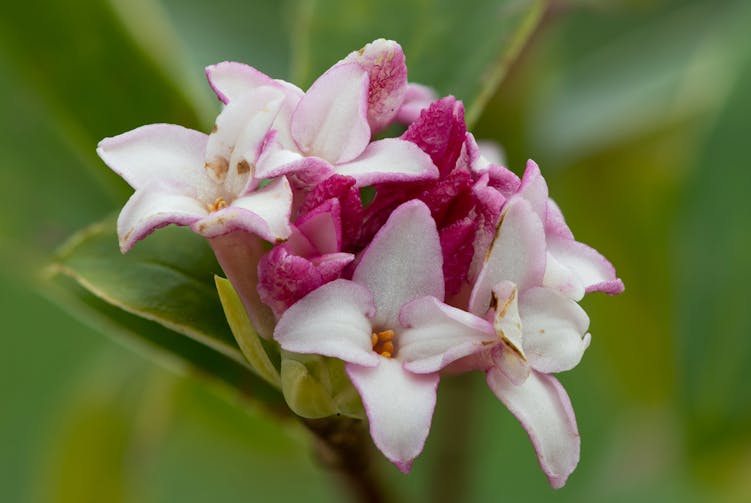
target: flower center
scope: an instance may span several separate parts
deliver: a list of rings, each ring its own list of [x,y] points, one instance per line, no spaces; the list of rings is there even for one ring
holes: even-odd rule
[[[373,332],[371,338],[373,350],[380,355],[391,359],[395,353],[394,338],[396,333],[392,330],[386,330],[378,332]]]
[[[212,213],[218,211],[227,207],[228,205],[224,198],[220,196],[213,203],[207,204],[207,208],[210,213]]]

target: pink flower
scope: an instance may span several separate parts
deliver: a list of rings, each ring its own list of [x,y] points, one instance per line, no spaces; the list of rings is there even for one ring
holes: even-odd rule
[[[335,173],[352,177],[361,186],[390,181],[424,180],[437,177],[436,169],[428,157],[413,144],[394,137],[371,142],[372,135],[390,123],[398,111],[406,91],[406,67],[403,52],[396,42],[379,39],[337,63],[314,82],[306,93],[302,94],[296,87],[281,81],[274,81],[251,67],[237,63],[222,63],[207,68],[207,76],[221,100],[235,99],[271,82],[286,90],[285,106],[266,140],[267,147],[258,164],[258,176],[268,178],[291,173],[301,173],[305,184],[314,183]]]
[[[229,104],[217,118],[215,130],[209,135],[174,125],[162,124],[148,125],[100,142],[97,151],[100,157],[136,190],[121,212],[118,221],[118,231],[122,252],[127,251],[133,244],[158,228],[170,224],[185,225],[209,239],[235,230],[244,230],[270,241],[287,238],[290,231],[288,224],[292,194],[287,179],[281,177],[261,189],[254,168],[263,148],[264,139],[283,102],[283,94],[268,85]]]
[[[453,361],[479,351],[496,337],[491,325],[482,319],[443,303],[444,283],[441,268],[442,256],[437,230],[427,207],[419,201],[411,201],[397,208],[364,252],[351,280],[339,279],[316,289],[287,310],[278,322],[274,336],[285,350],[301,353],[313,353],[340,358],[348,363],[346,369],[362,398],[370,423],[371,435],[377,447],[402,471],[409,472],[413,460],[421,451],[427,437],[435,404],[439,370]]]

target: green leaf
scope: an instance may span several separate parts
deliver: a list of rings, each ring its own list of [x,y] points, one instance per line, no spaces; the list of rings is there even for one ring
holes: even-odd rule
[[[274,387],[281,389],[281,378],[279,372],[272,362],[262,343],[261,338],[253,327],[244,308],[241,300],[229,281],[215,275],[215,283],[224,312],[234,337],[246,359],[256,373]]]
[[[57,261],[47,270],[55,285],[60,288],[58,297],[64,305],[101,327],[105,333],[126,336],[127,341],[135,341],[139,348],[158,349],[157,354],[182,368],[191,368],[226,382],[241,392],[278,405],[280,398],[279,393],[257,377],[246,362],[227,325],[212,279],[219,268],[207,244],[202,239],[183,229],[173,228],[164,229],[137,246],[127,255],[121,255],[117,248],[113,222],[109,220],[93,226],[74,237],[60,252]]]
[[[508,71],[509,67],[538,25],[547,5],[546,1],[492,0],[476,0],[465,2],[442,0],[423,1],[387,0],[376,2],[336,2],[332,0],[299,0],[293,40],[292,77],[298,85],[307,85],[339,59],[377,38],[389,38],[401,43],[406,55],[410,81],[422,83],[435,88],[441,95],[452,94],[465,102],[469,124],[476,119]]]

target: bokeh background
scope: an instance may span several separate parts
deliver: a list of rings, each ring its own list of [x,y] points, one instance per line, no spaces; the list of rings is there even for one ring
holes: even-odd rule
[[[751,255],[749,133],[751,122],[751,4],[747,0],[451,1],[438,0],[365,2],[320,0],[255,1],[231,0],[31,0],[4,4],[0,32],[0,500],[54,502],[347,501],[339,479],[320,467],[306,433],[293,422],[274,419],[193,372],[105,336],[106,326],[95,327],[71,315],[53,294],[41,271],[68,235],[117,211],[130,192],[95,156],[96,141],[150,122],[171,122],[208,131],[219,106],[203,79],[203,66],[223,60],[243,61],[306,87],[315,75],[349,52],[382,35],[403,43],[413,78],[465,99],[476,136],[502,143],[511,169],[520,172],[530,156],[538,162],[578,239],[593,245],[614,262],[627,290],[616,299],[595,293],[583,302],[592,319],[593,343],[580,366],[560,377],[575,404],[582,440],[582,459],[565,489],[549,489],[524,432],[477,376],[443,382],[431,438],[408,478],[385,463],[380,467],[393,489],[409,501],[751,502]],[[488,61],[497,61],[496,72],[480,73]]]

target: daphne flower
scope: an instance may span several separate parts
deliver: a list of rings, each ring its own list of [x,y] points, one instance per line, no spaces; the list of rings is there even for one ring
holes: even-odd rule
[[[228,105],[217,118],[215,130],[209,135],[174,125],[162,124],[148,125],[100,142],[97,151],[100,157],[136,190],[121,212],[118,221],[118,232],[122,252],[128,251],[133,244],[158,228],[169,224],[186,225],[203,236],[211,238],[237,230],[244,230],[270,241],[286,238],[290,232],[288,223],[292,196],[288,181],[283,176],[259,190],[259,180],[255,175],[255,166],[263,147],[263,142],[284,100],[284,94],[267,85]]]
[[[278,322],[274,335],[284,349],[299,353],[312,353],[336,357],[348,362],[346,370],[362,398],[370,423],[371,435],[377,447],[404,472],[409,472],[413,459],[421,452],[428,433],[435,404],[440,369],[455,360],[481,350],[484,344],[496,340],[492,326],[486,321],[443,303],[444,283],[441,265],[442,256],[437,229],[425,204],[419,201],[410,201],[397,208],[364,252],[351,280],[339,279],[316,289],[287,310]]]
[[[485,353],[488,386],[515,415],[529,433],[542,467],[553,487],[562,487],[579,460],[579,436],[569,399],[560,384],[548,374],[572,369],[579,362],[590,341],[590,335],[586,332],[589,322],[587,315],[574,301],[556,290],[545,286],[543,280],[546,268],[546,250],[544,226],[528,200],[518,195],[511,198],[504,208],[497,234],[477,279],[470,298],[470,311],[481,316],[488,314],[498,335],[498,342]]]
[[[353,177],[359,186],[389,181],[423,180],[437,177],[437,170],[428,157],[412,143],[394,137],[371,142],[372,135],[392,121],[398,111],[407,88],[405,59],[401,48],[396,42],[380,39],[349,55],[318,78],[304,94],[291,84],[273,80],[247,65],[225,62],[207,68],[207,76],[218,96],[227,103],[271,82],[286,93],[285,103],[266,141],[267,146],[258,164],[258,176],[266,178],[297,172],[305,172],[305,179],[317,181],[335,173]]]

